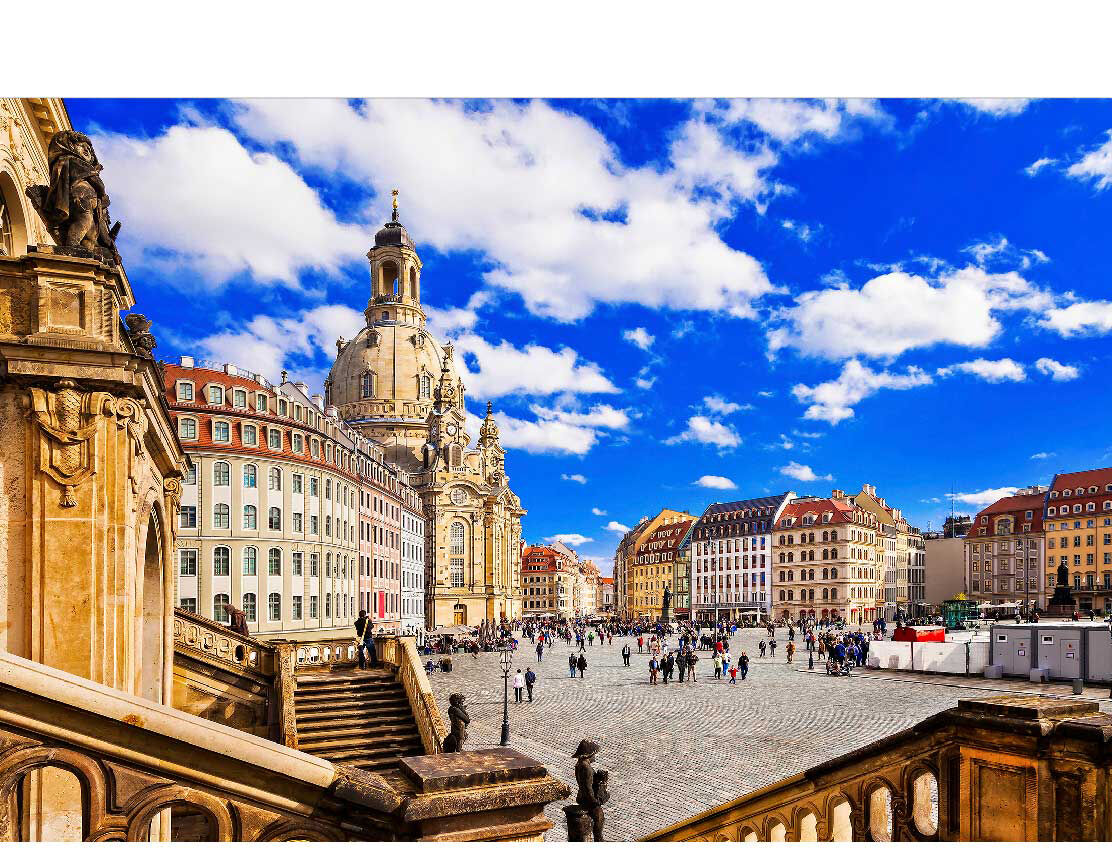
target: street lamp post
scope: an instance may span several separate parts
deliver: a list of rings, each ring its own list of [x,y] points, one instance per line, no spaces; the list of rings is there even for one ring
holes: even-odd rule
[[[506,746],[509,744],[509,725],[508,702],[508,678],[509,672],[512,662],[512,654],[508,644],[504,642],[500,655],[499,663],[504,676],[504,713],[501,731],[501,737],[500,746]]]

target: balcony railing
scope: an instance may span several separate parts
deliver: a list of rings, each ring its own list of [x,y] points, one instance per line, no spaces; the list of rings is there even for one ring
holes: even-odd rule
[[[1103,812],[1112,751],[1112,715],[1100,712],[1096,701],[1028,696],[1007,696],[960,701],[957,707],[940,713],[909,729],[649,835],[645,840],[662,841],[1079,841],[1105,841],[1112,837],[1112,825]]]

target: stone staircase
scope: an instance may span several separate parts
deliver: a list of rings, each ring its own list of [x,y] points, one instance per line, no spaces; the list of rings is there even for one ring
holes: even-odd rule
[[[377,772],[386,772],[398,768],[398,758],[424,754],[425,750],[404,687],[390,670],[340,670],[330,672],[297,674],[294,702],[298,749],[334,762]]]

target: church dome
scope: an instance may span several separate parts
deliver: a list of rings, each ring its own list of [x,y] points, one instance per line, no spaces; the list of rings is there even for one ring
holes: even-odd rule
[[[391,221],[383,226],[375,235],[374,240],[375,247],[396,246],[415,249],[415,245],[409,236],[404,226],[396,221]]]

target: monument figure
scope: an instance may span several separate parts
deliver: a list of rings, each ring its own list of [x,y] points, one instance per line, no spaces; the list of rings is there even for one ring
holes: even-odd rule
[[[664,589],[663,598],[662,617],[662,621],[666,624],[670,622],[670,613],[672,598],[672,594],[669,587],[666,585]]]
[[[62,130],[52,136],[48,150],[50,184],[31,186],[26,189],[27,194],[62,253],[82,253],[101,258],[115,264],[121,263],[115,242],[120,228],[119,221],[110,227],[109,199],[100,176],[103,166],[97,161],[90,138],[74,130]]]
[[[574,755],[576,759],[575,774],[578,789],[575,805],[564,807],[568,822],[568,842],[604,841],[603,830],[605,818],[602,806],[609,799],[607,770],[594,770],[593,761],[600,748],[597,743],[583,739]]]
[[[1054,591],[1047,609],[1048,615],[1052,617],[1072,617],[1076,607],[1068,581],[1069,571],[1064,558],[1057,568],[1057,579]]]
[[[466,727],[470,722],[470,718],[464,707],[465,696],[459,693],[452,693],[449,698],[448,716],[451,724],[451,729],[443,744],[444,753],[453,753],[463,751],[463,746],[467,739]]]

